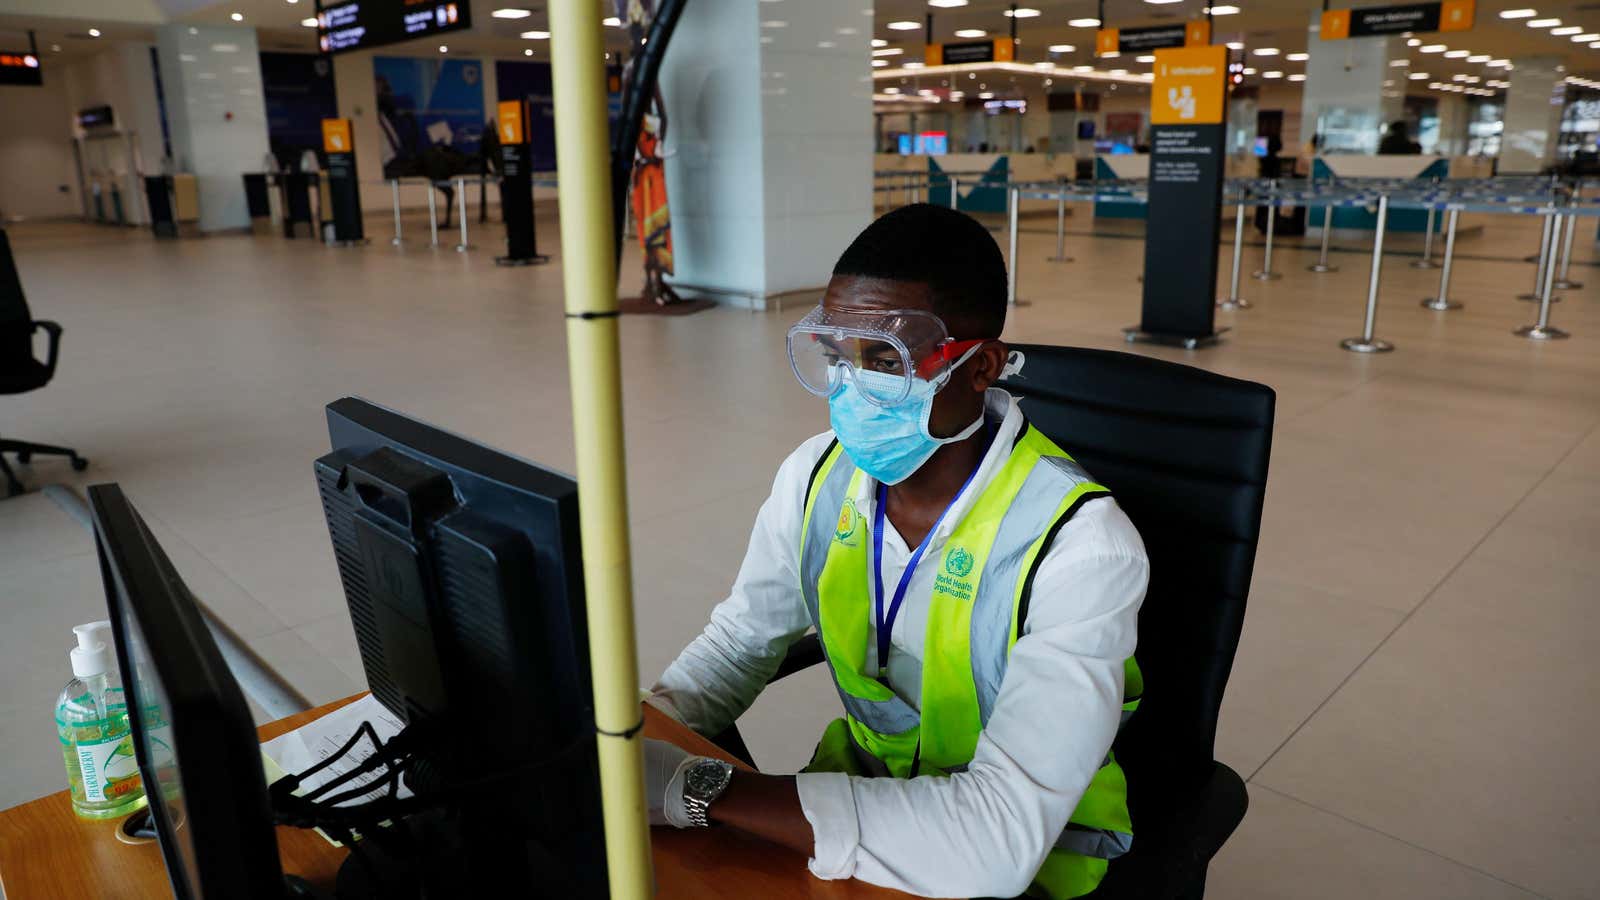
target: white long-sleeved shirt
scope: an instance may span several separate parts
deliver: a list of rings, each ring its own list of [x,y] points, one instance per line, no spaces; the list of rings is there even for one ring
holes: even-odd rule
[[[1014,647],[996,704],[967,771],[946,777],[865,778],[833,773],[799,774],[798,795],[816,839],[809,870],[822,879],[851,878],[928,896],[1016,895],[1025,890],[1099,767],[1115,735],[1123,696],[1124,660],[1135,651],[1137,614],[1148,580],[1148,563],[1140,536],[1113,499],[1088,501],[1057,534],[1036,574],[1024,633]],[[654,700],[701,734],[716,734],[749,708],[791,645],[811,627],[800,589],[799,550],[808,477],[833,436],[826,432],[803,443],[780,467],[771,494],[759,511],[747,553],[730,595],[713,609],[708,626],[667,669],[653,689]],[[923,638],[937,565],[923,564],[914,572],[891,632],[888,683],[915,708],[919,706]],[[999,429],[972,482],[928,538],[924,560],[938,560],[951,531],[1005,462],[1023,420],[1013,397],[992,389],[985,405]],[[913,550],[886,520],[881,561],[885,586],[897,584]],[[877,482],[865,477],[855,504],[870,522]]]

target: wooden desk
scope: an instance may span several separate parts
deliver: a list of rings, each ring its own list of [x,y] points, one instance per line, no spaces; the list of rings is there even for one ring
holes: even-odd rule
[[[72,813],[68,793],[64,791],[0,812],[0,885],[7,900],[124,900],[170,897],[172,893],[159,849],[155,842],[137,846],[122,843],[113,835],[121,820],[98,822],[79,819]],[[723,828],[681,831],[663,828],[653,829],[653,856],[659,898],[734,898],[842,900],[885,900],[906,895],[853,881],[829,882],[812,878],[801,855]],[[310,831],[279,826],[277,836],[284,871],[330,889],[346,853]],[[670,740],[696,753],[737,761],[685,727],[645,705],[646,735]],[[356,695],[261,726],[257,731],[262,742],[279,736],[361,697]]]

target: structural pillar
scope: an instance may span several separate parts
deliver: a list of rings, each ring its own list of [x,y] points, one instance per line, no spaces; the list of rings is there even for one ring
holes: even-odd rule
[[[1385,86],[1385,81],[1393,82],[1407,70],[1389,66],[1390,59],[1406,59],[1409,51],[1401,37],[1371,37],[1324,40],[1314,34],[1309,38],[1302,97],[1301,140],[1306,142],[1314,133],[1323,135],[1322,152],[1376,154],[1381,128],[1402,116],[1404,90]],[[1312,30],[1320,27],[1320,14],[1312,14]],[[1249,64],[1259,66],[1263,63],[1252,60]]]
[[[825,286],[834,260],[853,236],[871,220],[873,155],[870,50],[874,19],[858,0],[812,0],[776,5],[738,0],[697,0],[686,5],[663,62],[659,82],[667,113],[666,168],[676,274],[669,279],[679,292],[761,308],[774,295]],[[624,284],[639,276],[625,272]],[[921,44],[914,34],[906,43]]]
[[[177,171],[195,173],[199,189],[200,229],[205,232],[250,228],[251,220],[241,178],[244,173],[258,171],[270,148],[256,33],[252,27],[167,25],[157,29],[157,46],[166,112]]]
[[[1498,174],[1537,174],[1554,161],[1561,116],[1566,90],[1560,58],[1555,56],[1517,58],[1512,60],[1513,68],[1505,77],[1510,83],[1506,96]]]

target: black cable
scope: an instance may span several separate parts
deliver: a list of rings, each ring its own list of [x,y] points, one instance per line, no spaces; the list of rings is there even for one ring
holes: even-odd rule
[[[635,47],[623,99],[623,110],[612,148],[612,169],[611,173],[614,259],[620,262],[625,219],[626,198],[644,112],[650,101],[655,95],[660,66],[686,0],[662,0],[651,22],[648,36],[642,47]]]
[[[386,763],[390,768],[384,779],[387,791],[385,796],[355,806],[336,806],[340,802],[370,793],[374,786],[369,783],[336,796],[319,800],[292,793],[306,776],[321,770],[339,757],[332,756],[303,773],[285,776],[272,784],[270,791],[276,822],[302,828],[352,828],[366,835],[382,822],[444,806],[469,792],[527,771],[545,768],[567,757],[594,739],[594,731],[585,732],[553,752],[502,770],[460,781],[448,782],[436,791],[405,798],[397,797],[400,773],[409,768],[414,756],[397,764],[389,761],[395,754],[391,748],[395,743],[411,744],[411,740],[401,741],[402,737],[414,737],[416,733],[409,727],[357,766],[358,770],[371,771]],[[340,755],[354,747],[353,741],[346,744]]]

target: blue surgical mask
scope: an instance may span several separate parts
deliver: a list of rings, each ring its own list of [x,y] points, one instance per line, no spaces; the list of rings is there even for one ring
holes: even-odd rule
[[[913,377],[910,392],[904,401],[892,407],[879,406],[866,401],[855,381],[898,380],[900,376],[856,369],[829,398],[830,420],[834,433],[854,464],[864,472],[881,483],[891,485],[903,481],[923,465],[942,445],[963,440],[973,434],[983,423],[982,415],[956,435],[940,438],[929,434],[928,422],[935,396],[943,385]],[[953,372],[980,348],[975,346],[948,369]]]

